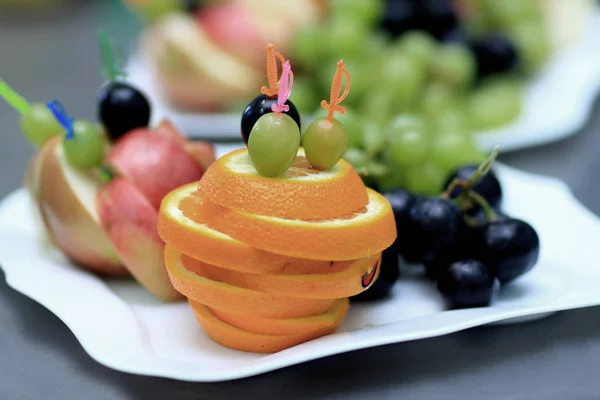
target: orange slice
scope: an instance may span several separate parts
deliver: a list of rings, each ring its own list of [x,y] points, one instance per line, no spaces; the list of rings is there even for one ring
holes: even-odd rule
[[[214,281],[201,276],[189,270],[186,266],[194,264],[194,259],[177,252],[173,247],[169,246],[165,248],[165,262],[169,276],[174,288],[190,299],[210,307],[232,313],[268,318],[291,318],[311,316],[325,312],[336,301],[332,299],[315,299],[297,298],[272,294],[268,294],[231,285],[223,282]]]
[[[324,260],[349,260],[363,258],[381,252],[392,244],[397,236],[393,212],[389,203],[383,196],[368,188],[369,202],[363,210],[333,219],[309,221],[262,216],[225,208],[204,200],[198,211],[202,218],[212,227],[256,248],[278,254],[309,259]]]
[[[223,282],[239,287],[254,290],[261,292],[295,297],[321,299],[338,299],[356,295],[367,289],[378,276],[380,259],[379,253],[371,257],[347,262],[347,268],[340,272],[325,274],[288,275],[256,274],[243,273],[210,265],[198,260],[188,258],[185,263],[185,267],[196,274],[212,281]],[[374,278],[369,281],[367,286],[363,286],[363,276],[367,276],[376,270]],[[176,249],[167,244],[170,254],[178,253]]]
[[[193,195],[197,188],[197,183],[192,183],[174,190],[163,199],[158,220],[158,233],[165,242],[171,244],[181,252],[208,264],[243,272],[277,274],[331,273],[345,269],[347,264],[326,260],[309,260],[278,255],[256,249],[227,235],[208,227],[204,222],[198,212],[203,203],[200,197]]]
[[[259,215],[293,219],[326,219],[352,213],[366,206],[368,198],[363,182],[350,164],[342,160],[329,171],[319,171],[311,168],[304,155],[304,150],[300,148],[297,158],[284,176],[275,178],[261,177],[252,165],[246,149],[241,149],[225,155],[210,166],[199,183],[199,193],[211,202],[223,207]]]
[[[328,327],[307,333],[303,333],[288,335],[267,335],[254,333],[239,329],[222,321],[212,314],[207,307],[196,302],[190,301],[192,309],[199,323],[210,338],[217,343],[232,349],[250,352],[261,353],[274,353],[334,332],[342,321],[344,316]]]
[[[317,331],[330,328],[338,324],[345,316],[349,308],[349,299],[340,299],[335,302],[331,308],[324,313],[309,317],[299,318],[277,319],[260,318],[228,313],[215,309],[209,308],[210,312],[222,321],[236,328],[249,332],[266,335],[283,335],[306,334]]]

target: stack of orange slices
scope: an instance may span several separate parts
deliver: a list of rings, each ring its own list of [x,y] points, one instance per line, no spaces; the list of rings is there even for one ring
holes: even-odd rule
[[[397,235],[391,206],[383,196],[367,188],[352,167],[342,160],[329,171],[318,171],[310,167],[301,148],[291,168],[282,177],[268,178],[260,176],[252,165],[246,149],[231,152],[213,163],[198,184],[191,184],[178,188],[165,197],[161,206],[158,228],[159,234],[166,243],[165,260],[172,285],[187,298],[198,321],[208,335],[217,343],[238,350],[266,353],[276,352],[312,339],[332,333],[341,324],[349,309],[349,298],[369,288],[379,275],[381,252],[392,244]]]

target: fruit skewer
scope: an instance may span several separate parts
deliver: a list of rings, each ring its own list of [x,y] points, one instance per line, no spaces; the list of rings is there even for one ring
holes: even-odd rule
[[[27,172],[26,182],[47,231],[59,248],[77,265],[103,275],[131,275],[150,292],[158,298],[167,301],[177,300],[182,297],[172,286],[167,275],[163,257],[164,243],[157,234],[156,227],[160,202],[168,192],[183,184],[198,181],[208,166],[214,159],[214,149],[208,143],[190,143],[168,121],[164,121],[154,128],[149,127],[150,106],[144,95],[134,87],[118,80],[122,75],[116,67],[107,36],[103,33],[99,35],[102,55],[109,80],[102,88],[99,101],[98,114],[102,127],[91,122],[71,118],[58,101],[31,104],[5,83],[0,80],[0,94],[21,116],[21,129],[32,144],[39,147]]]

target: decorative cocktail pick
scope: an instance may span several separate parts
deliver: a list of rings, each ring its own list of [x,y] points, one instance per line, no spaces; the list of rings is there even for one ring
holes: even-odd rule
[[[281,77],[279,83],[279,87],[278,91],[277,102],[272,105],[271,108],[274,113],[280,114],[283,112],[288,112],[291,108],[285,103],[289,98],[291,94],[292,89],[294,80],[294,75],[289,61],[285,61],[282,66],[282,72]]]
[[[0,79],[0,96],[13,108],[20,114],[20,125],[23,135],[27,138],[29,142],[35,146],[41,146],[54,136],[62,135],[64,131],[61,125],[47,105],[42,103],[34,103],[30,104],[27,100],[8,85],[5,81]]]
[[[247,105],[242,114],[241,121],[241,137],[248,146],[250,135],[257,121],[263,116],[269,113],[285,114],[292,118],[300,131],[301,125],[300,116],[295,106],[289,99],[291,93],[293,82],[293,74],[289,60],[285,60],[281,53],[277,52],[272,44],[266,45],[267,61],[266,66],[268,85],[261,88],[261,94],[255,98]],[[281,76],[279,76],[278,61],[281,65]]]
[[[348,96],[351,86],[351,77],[349,73],[345,68],[344,60],[340,60],[337,64],[337,68],[333,80],[330,93],[330,102],[323,100],[320,105],[328,112],[327,117],[319,118],[315,119],[308,127],[303,137],[303,144],[306,158],[315,169],[324,170],[328,170],[334,167],[343,156],[347,148],[348,138],[347,132],[343,124],[333,117],[336,111],[344,115],[347,109],[339,104]],[[346,76],[346,85],[342,93],[343,79]]]
[[[339,105],[349,94],[351,86],[351,77],[349,72],[345,68],[345,64],[343,60],[337,61],[337,68],[333,80],[330,93],[330,100],[329,104],[326,100],[322,100],[320,104],[328,113],[327,120],[332,121],[336,111],[341,114],[345,114],[346,108]],[[344,91],[340,96],[344,75],[346,78],[346,83]]]
[[[286,61],[282,54],[275,50],[274,44],[268,44],[266,48],[267,55],[266,70],[267,73],[268,87],[264,86],[261,89],[261,93],[262,93],[270,97],[275,96],[278,92],[280,80],[278,78],[278,66],[277,61],[279,61],[282,66]]]
[[[45,105],[52,113],[56,119],[65,130],[66,131],[65,140],[72,140],[74,135],[73,126],[74,121],[67,113],[63,105],[59,101],[55,100],[51,100]]]

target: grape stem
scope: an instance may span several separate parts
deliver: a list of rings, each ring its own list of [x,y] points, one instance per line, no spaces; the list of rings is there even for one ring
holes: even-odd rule
[[[495,147],[488,157],[477,169],[471,176],[467,181],[461,180],[457,178],[452,181],[445,190],[440,196],[441,197],[446,199],[450,198],[451,193],[458,187],[461,187],[463,190],[462,197],[466,193],[471,191],[472,187],[483,177],[488,173],[491,168],[493,163],[497,157],[499,153],[499,147]]]
[[[0,79],[0,96],[12,107],[20,114],[22,115],[26,114],[29,110],[30,106],[29,102],[22,96],[13,89],[2,79]]]
[[[487,221],[490,222],[496,221],[498,218],[498,214],[494,210],[486,199],[478,193],[474,191],[467,191],[467,195],[469,198],[480,206],[484,213]]]

